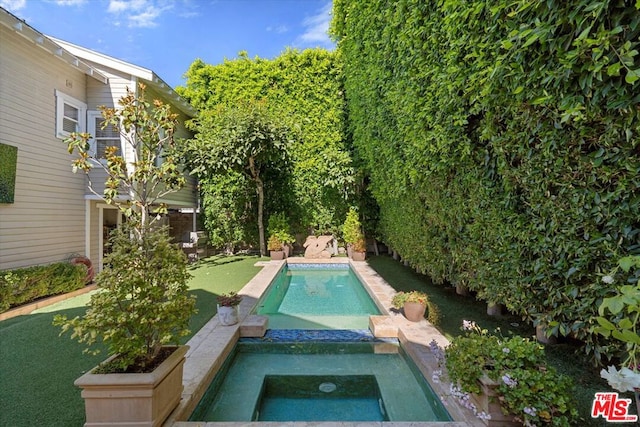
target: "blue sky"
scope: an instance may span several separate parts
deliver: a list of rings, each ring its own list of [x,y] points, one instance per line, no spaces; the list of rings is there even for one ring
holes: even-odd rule
[[[184,83],[182,76],[197,57],[209,64],[220,64],[225,58],[234,59],[241,50],[247,51],[250,57],[275,58],[288,47],[300,49],[312,47],[335,48],[326,33],[330,20],[331,0],[0,0],[0,5],[40,32],[152,70],[173,87]]]

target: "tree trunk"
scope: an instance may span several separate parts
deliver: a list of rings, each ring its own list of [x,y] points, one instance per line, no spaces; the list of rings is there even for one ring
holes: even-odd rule
[[[249,160],[250,171],[254,181],[256,182],[256,187],[258,198],[258,217],[257,219],[259,231],[259,245],[261,257],[266,255],[265,233],[264,235],[263,215],[264,193],[264,182],[260,179],[259,172],[255,166],[255,162],[253,157],[250,157]]]
[[[256,177],[256,181],[258,196],[258,216],[259,240],[260,250],[261,256],[265,256],[266,254],[265,235],[264,231],[263,218],[264,190],[264,186],[262,180],[258,177]]]

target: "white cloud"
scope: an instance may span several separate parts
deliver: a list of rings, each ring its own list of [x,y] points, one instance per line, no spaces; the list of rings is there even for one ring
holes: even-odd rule
[[[173,8],[174,4],[173,0],[110,0],[107,11],[115,15],[124,15],[129,27],[151,28],[157,26],[157,19],[165,12]]]
[[[328,1],[326,5],[319,10],[317,14],[304,19],[303,24],[305,31],[300,37],[301,41],[307,44],[311,43],[315,43],[319,45],[328,45],[332,44],[328,34],[329,25],[331,20],[332,1]]]
[[[21,9],[25,7],[26,5],[26,0],[0,0],[0,6],[7,10],[12,11],[16,11]]]
[[[63,6],[78,6],[83,4],[87,1],[85,0],[55,0],[53,1],[56,5]]]
[[[289,28],[285,25],[279,25],[279,26],[272,27],[274,26],[270,26],[266,28],[267,32],[273,32],[277,34],[281,34],[285,33],[289,31]]]

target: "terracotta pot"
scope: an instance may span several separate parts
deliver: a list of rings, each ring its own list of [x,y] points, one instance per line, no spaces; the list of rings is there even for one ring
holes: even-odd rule
[[[407,319],[413,322],[417,322],[423,320],[426,310],[426,306],[422,304],[415,302],[405,302],[403,308],[404,314]]]
[[[355,261],[364,261],[366,258],[366,253],[364,252],[353,251],[351,257],[352,260]]]
[[[224,326],[230,326],[238,323],[238,306],[223,306],[217,305],[217,311],[220,324]]]
[[[183,388],[182,380],[183,374],[183,367],[188,346],[180,346],[151,373],[132,373],[96,374],[89,372],[77,379],[74,384],[82,389],[81,395],[84,399],[86,416],[85,427],[111,426],[130,426],[153,427],[162,425],[180,401]]]
[[[86,257],[82,256],[78,256],[71,259],[70,264],[76,265],[81,264],[86,266],[87,272],[84,280],[85,284],[89,284],[94,280],[95,272],[90,259]]]
[[[270,251],[270,254],[271,260],[283,260],[284,258],[284,251],[282,250],[278,251]]]

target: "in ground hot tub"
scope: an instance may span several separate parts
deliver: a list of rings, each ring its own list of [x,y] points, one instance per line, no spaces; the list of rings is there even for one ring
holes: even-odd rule
[[[429,385],[395,340],[377,340],[366,331],[307,331],[292,330],[270,332],[262,339],[241,339],[223,367],[213,381],[189,421],[451,421],[450,416]],[[301,336],[310,338],[300,341]]]

